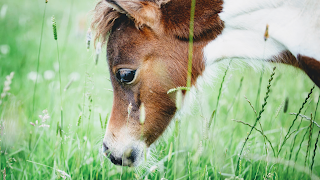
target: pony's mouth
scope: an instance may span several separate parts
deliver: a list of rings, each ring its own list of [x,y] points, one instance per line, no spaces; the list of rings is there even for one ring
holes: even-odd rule
[[[121,152],[122,148],[120,151],[116,151],[115,149],[111,150],[107,147],[106,143],[103,143],[102,151],[104,156],[110,159],[111,162],[116,165],[123,166],[127,166],[132,167],[139,166],[139,164],[143,161],[144,157],[144,153],[148,150],[145,148],[141,148],[141,145],[139,144],[136,146],[132,146],[128,148],[127,148]]]

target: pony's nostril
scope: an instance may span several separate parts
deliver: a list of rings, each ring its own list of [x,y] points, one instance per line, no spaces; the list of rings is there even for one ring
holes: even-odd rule
[[[122,158],[118,158],[114,157],[111,153],[109,157],[109,158],[113,164],[118,165],[122,165]]]
[[[103,152],[105,152],[109,150],[109,149],[105,142],[101,143],[103,144]]]
[[[126,158],[126,159],[131,161],[131,163],[134,163],[135,161],[136,155],[136,151],[135,153],[134,149],[130,148],[126,150],[124,154],[124,158]]]

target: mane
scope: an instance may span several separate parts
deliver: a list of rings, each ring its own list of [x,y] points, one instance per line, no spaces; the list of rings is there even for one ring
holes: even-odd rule
[[[94,29],[95,31],[94,39],[94,43],[101,38],[101,41],[102,45],[106,43],[108,33],[112,28],[116,19],[118,19],[121,15],[121,13],[108,6],[108,4],[105,0],[101,0],[96,6],[94,10],[93,11],[93,16],[91,25],[91,29]]]

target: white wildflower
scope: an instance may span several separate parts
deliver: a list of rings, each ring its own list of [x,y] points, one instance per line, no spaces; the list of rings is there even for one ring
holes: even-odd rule
[[[9,87],[11,83],[11,80],[9,81],[5,81],[4,84],[7,88],[8,85]]]
[[[155,165],[151,167],[150,168],[150,172],[154,173],[158,167]]]
[[[91,157],[86,160],[86,164],[91,164],[92,163],[94,159]]]
[[[0,52],[5,55],[9,53],[10,51],[10,46],[8,45],[1,45],[0,48]]]
[[[64,171],[57,169],[56,170],[59,174],[61,178],[66,179],[67,177],[70,178],[72,177],[69,175]]]
[[[38,128],[39,126],[39,128],[41,127],[45,127],[49,128],[51,126],[43,123],[47,121],[45,120],[47,120],[51,117],[48,115],[48,111],[46,110],[44,110],[42,111],[43,115],[39,115],[39,117],[41,120],[41,125],[37,119],[35,122],[36,123],[30,122],[30,124],[34,126],[39,124]]]
[[[53,79],[55,76],[55,72],[51,70],[48,70],[44,72],[44,79],[49,80]]]
[[[43,124],[38,127],[45,127],[49,128],[50,126],[51,125]]]
[[[37,80],[37,82],[41,82],[42,80],[42,76],[36,72],[32,71],[30,72],[29,72],[27,76],[28,78],[29,79],[35,82]],[[36,79],[38,78],[38,80]]]
[[[3,101],[1,99],[5,98],[5,97],[10,95],[10,93],[8,92],[11,88],[10,87],[10,83],[11,85],[12,81],[14,74],[15,73],[11,72],[10,75],[6,76],[6,81],[4,83],[4,87],[2,93],[0,95],[1,104],[0,102],[1,105]]]
[[[9,86],[5,86],[3,89],[3,91],[9,91],[10,89],[10,87]]]
[[[53,65],[55,71],[59,71],[59,62],[55,62]]]
[[[44,122],[51,117],[47,114],[45,114],[42,119],[42,122]]]
[[[7,10],[8,6],[9,5],[3,4],[0,11],[0,15],[1,19],[5,19],[4,18],[6,15]]]

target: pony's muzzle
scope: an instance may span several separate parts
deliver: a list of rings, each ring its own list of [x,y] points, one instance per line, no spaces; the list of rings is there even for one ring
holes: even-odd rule
[[[110,159],[111,162],[116,165],[125,166],[134,166],[134,164],[137,158],[137,150],[133,149],[135,148],[130,148],[126,149],[122,155],[118,156],[114,152],[110,151],[106,144],[107,143],[103,143],[103,154]]]

